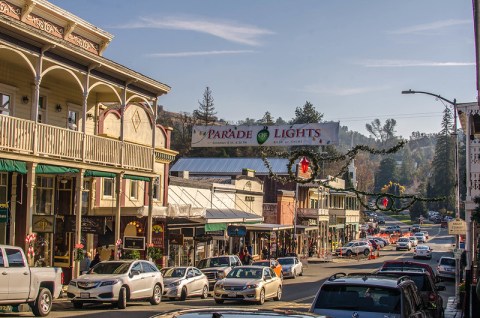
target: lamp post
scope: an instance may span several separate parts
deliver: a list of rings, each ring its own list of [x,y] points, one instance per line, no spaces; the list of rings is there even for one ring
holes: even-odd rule
[[[406,91],[402,91],[402,94],[424,94],[432,96],[445,102],[452,106],[454,111],[454,122],[455,150],[454,160],[455,178],[455,194],[456,198],[455,203],[455,215],[456,219],[460,219],[460,201],[459,180],[458,151],[458,146],[457,123],[457,103],[455,98],[451,101],[439,95],[423,91],[417,91],[410,89]],[[455,286],[459,285],[460,281],[460,270],[458,262],[460,261],[456,260],[456,265],[455,282]],[[457,234],[456,237],[456,248],[460,247],[459,246],[459,239]],[[458,288],[456,287],[455,290],[455,296],[458,301]]]

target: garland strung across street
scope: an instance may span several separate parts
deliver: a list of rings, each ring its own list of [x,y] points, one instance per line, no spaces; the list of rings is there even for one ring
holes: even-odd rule
[[[427,198],[416,195],[399,195],[383,192],[378,193],[362,191],[352,187],[344,189],[340,189],[329,185],[329,182],[345,174],[348,170],[349,165],[359,152],[366,152],[373,155],[387,155],[395,153],[405,145],[407,141],[403,140],[390,148],[381,150],[375,149],[365,145],[358,145],[353,148],[344,154],[336,155],[331,155],[303,148],[298,150],[277,152],[266,149],[262,150],[262,159],[269,172],[270,177],[282,183],[295,182],[303,184],[309,183],[313,183],[335,191],[347,191],[355,193],[360,204],[368,210],[397,212],[409,209],[416,201],[433,202],[445,200],[445,197],[441,197]],[[345,162],[337,174],[331,177],[327,180],[319,180],[320,163],[329,162],[341,162]],[[288,172],[288,177],[280,176],[273,172],[272,168],[268,160],[267,156],[272,156],[278,158],[286,158],[290,160],[287,166]],[[303,174],[310,168],[309,176],[300,178],[296,174],[296,169],[291,169],[299,159]],[[376,198],[374,206],[368,205],[367,198],[370,197]]]

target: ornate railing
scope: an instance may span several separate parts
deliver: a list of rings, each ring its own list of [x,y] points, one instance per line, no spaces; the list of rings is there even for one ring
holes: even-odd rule
[[[0,115],[0,151],[23,154],[36,155],[44,157],[57,158],[62,160],[89,163],[106,166],[115,167],[122,167],[131,170],[153,171],[153,162],[154,148],[127,142],[122,143],[121,141],[109,138],[86,134],[76,131],[44,124],[36,123],[32,121],[3,115]],[[162,155],[155,153],[155,157],[159,157]],[[121,159],[123,153],[123,162]]]

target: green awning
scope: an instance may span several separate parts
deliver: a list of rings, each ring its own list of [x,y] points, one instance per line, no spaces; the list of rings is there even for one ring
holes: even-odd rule
[[[27,174],[27,172],[26,163],[21,161],[5,159],[0,159],[0,171],[7,172],[17,172],[23,174]]]
[[[111,178],[115,178],[116,176],[116,174],[115,173],[107,172],[92,170],[86,170],[84,174],[84,177],[100,177]]]
[[[222,230],[226,230],[227,228],[227,224],[225,223],[208,223],[206,224],[205,225],[205,232],[218,231]]]
[[[78,169],[65,167],[61,166],[56,166],[43,164],[39,164],[36,166],[35,173],[38,174],[57,174],[74,173],[78,173],[79,171]]]
[[[125,174],[123,177],[123,179],[128,179],[132,180],[145,181],[149,182],[150,180],[150,178],[141,176],[138,176]]]

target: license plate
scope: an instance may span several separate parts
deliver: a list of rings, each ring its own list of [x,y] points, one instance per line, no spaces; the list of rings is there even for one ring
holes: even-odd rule
[[[233,297],[233,298],[237,297],[237,295],[234,291],[233,293],[228,293],[228,297]]]
[[[89,298],[90,298],[90,293],[80,293],[80,298],[84,299]]]

